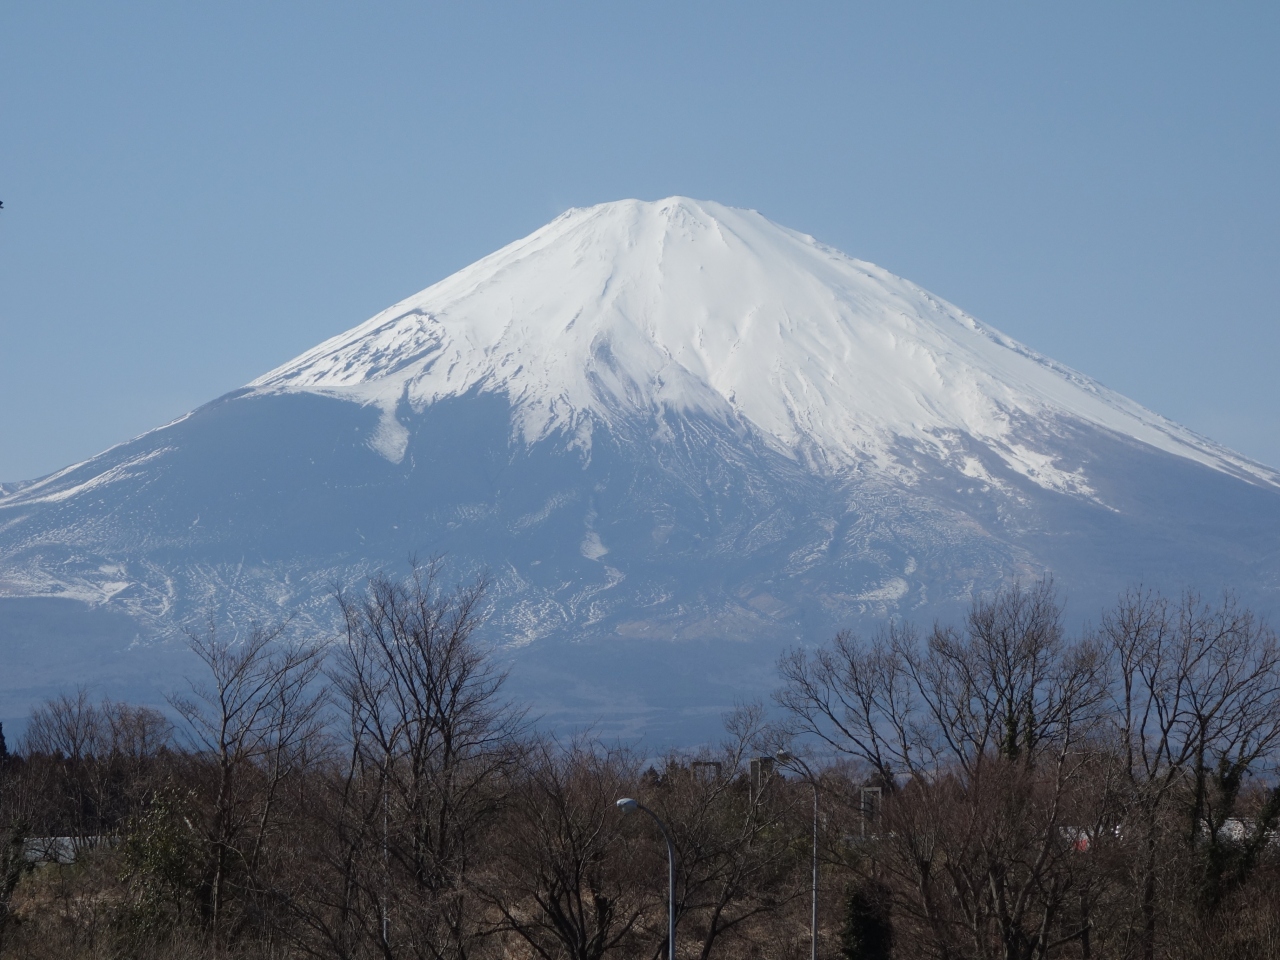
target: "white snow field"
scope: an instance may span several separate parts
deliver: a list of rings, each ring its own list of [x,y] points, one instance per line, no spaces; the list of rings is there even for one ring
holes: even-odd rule
[[[504,394],[512,405],[516,428],[528,444],[561,432],[588,446],[595,425],[612,426],[619,415],[647,414],[658,408],[719,418],[736,412],[782,450],[822,470],[835,471],[864,462],[888,468],[899,441],[909,440],[948,456],[958,431],[990,447],[1007,465],[1047,488],[1078,489],[1082,478],[1056,469],[1051,457],[1023,445],[1013,425],[1020,418],[1068,417],[1110,430],[1233,475],[1280,485],[1280,474],[1207,440],[1028,348],[902,278],[778,225],[755,212],[675,196],[657,202],[629,200],[570,210],[555,221],[253,381],[257,390],[310,391],[377,405],[386,413],[377,448],[395,460],[408,436],[393,420],[402,399],[415,409],[474,390]]]

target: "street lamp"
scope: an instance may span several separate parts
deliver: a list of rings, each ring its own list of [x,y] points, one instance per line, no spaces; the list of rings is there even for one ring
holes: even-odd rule
[[[668,960],[676,960],[675,947],[675,848],[669,832],[661,819],[648,808],[636,800],[629,798],[623,798],[616,801],[616,805],[626,813],[630,813],[638,809],[649,815],[659,827],[666,841],[669,865],[669,893]]]
[[[801,772],[813,790],[812,855],[811,931],[811,960],[818,960],[818,841],[819,819],[819,795],[817,778],[804,761],[786,751],[779,751],[772,759],[783,766]]]

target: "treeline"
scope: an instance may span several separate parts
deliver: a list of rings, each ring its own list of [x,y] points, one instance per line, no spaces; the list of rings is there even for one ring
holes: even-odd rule
[[[665,823],[676,850],[677,960],[809,957],[814,918],[822,958],[1280,958],[1280,792],[1273,769],[1280,740],[1280,646],[1270,628],[1233,602],[1131,592],[1081,637],[1066,636],[1052,583],[1012,588],[974,604],[964,623],[920,633],[897,624],[866,640],[844,632],[821,648],[792,650],[780,660],[776,710],[746,704],[727,716],[723,744],[655,759],[589,735],[556,740],[504,694],[504,676],[476,639],[485,584],[446,590],[429,567],[403,582],[376,577],[361,594],[339,597],[345,629],[334,643],[307,646],[266,629],[229,643],[212,631],[191,640],[204,671],[165,713],[74,693],[41,705],[13,750],[0,749],[0,955],[16,957],[304,957],[448,960],[660,960],[667,954],[667,854],[655,823],[617,808],[619,798],[636,797]]]

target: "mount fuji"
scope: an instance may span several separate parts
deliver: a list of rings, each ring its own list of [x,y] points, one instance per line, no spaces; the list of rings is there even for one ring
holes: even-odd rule
[[[0,716],[79,672],[106,685],[149,681],[180,627],[212,618],[236,624],[292,617],[292,628],[320,635],[334,630],[333,590],[379,570],[402,571],[410,556],[439,556],[455,578],[487,571],[492,583],[486,634],[512,663],[513,679],[547,717],[678,739],[693,737],[734,698],[767,689],[779,650],[883,617],[947,617],[1000,583],[1052,574],[1078,616],[1092,615],[1127,585],[1230,587],[1266,611],[1280,593],[1280,473],[1200,436],[1020,344],[915,285],[748,211],[682,198],[572,209],[548,225],[184,417],[43,479],[0,487],[0,638],[22,652],[0,686]]]

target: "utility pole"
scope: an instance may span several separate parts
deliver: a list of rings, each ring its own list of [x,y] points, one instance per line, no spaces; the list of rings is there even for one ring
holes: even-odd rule
[[[676,925],[675,914],[675,846],[665,825],[659,817],[642,804],[632,798],[621,798],[615,804],[627,814],[638,809],[649,815],[659,827],[667,844],[669,867],[669,893],[668,904],[669,910],[668,939],[668,960],[676,960],[675,947],[675,929]]]

